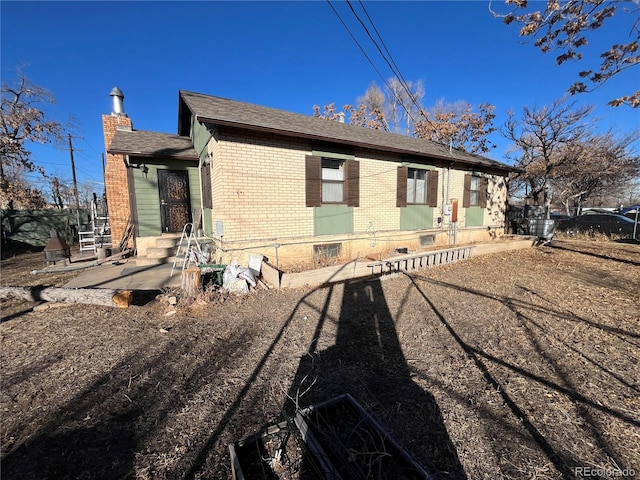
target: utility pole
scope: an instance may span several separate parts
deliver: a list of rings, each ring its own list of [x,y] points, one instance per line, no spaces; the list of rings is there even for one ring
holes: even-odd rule
[[[72,142],[71,134],[68,134],[68,138],[70,155],[73,182],[75,199],[76,216],[77,224],[77,231],[80,232],[80,226],[79,203],[79,196],[78,191],[76,174],[74,158]]]
[[[106,199],[106,174],[105,159],[105,155],[103,152],[101,155],[102,162],[103,184],[104,188],[103,189],[103,193],[102,197],[103,203],[104,216],[108,218],[108,207]]]

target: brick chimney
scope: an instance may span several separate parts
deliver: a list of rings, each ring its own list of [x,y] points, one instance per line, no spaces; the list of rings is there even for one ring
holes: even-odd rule
[[[131,215],[127,169],[123,155],[107,154],[105,172],[105,186],[113,246],[119,244],[123,236],[128,221]],[[110,92],[113,107],[111,115],[103,115],[102,118],[105,147],[108,150],[117,129],[133,129],[131,120],[124,111],[124,95],[118,87],[114,87]]]

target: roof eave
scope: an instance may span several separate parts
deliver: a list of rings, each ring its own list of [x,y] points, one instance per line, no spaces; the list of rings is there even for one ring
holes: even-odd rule
[[[382,150],[380,145],[337,138],[300,132],[289,130],[273,128],[232,121],[211,118],[199,115],[196,115],[196,121],[203,123],[209,123],[224,126],[261,132],[277,134],[285,136],[325,141],[375,150]],[[429,153],[408,149],[399,148],[385,145],[384,150],[396,153],[406,154],[436,159],[448,162],[499,170],[506,171],[511,171],[513,167],[491,164],[484,164],[480,162],[475,162],[450,156]]]
[[[160,152],[144,152],[128,150],[116,149],[108,149],[107,152],[108,154],[121,155],[126,155],[138,157],[149,158],[170,158],[174,159],[183,160],[197,161],[200,159],[196,156],[192,155],[184,155],[168,154]]]

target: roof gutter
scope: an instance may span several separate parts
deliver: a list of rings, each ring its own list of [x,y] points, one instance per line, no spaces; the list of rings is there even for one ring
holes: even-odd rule
[[[120,155],[124,155],[140,157],[147,158],[172,158],[182,160],[199,161],[199,157],[195,156],[183,155],[177,155],[165,154],[161,152],[144,152],[128,150],[113,149],[108,149],[107,153],[111,154]]]
[[[347,140],[338,138],[293,131],[289,129],[288,130],[266,127],[262,126],[211,118],[203,116],[197,115],[196,118],[198,122],[218,125],[253,131],[276,134],[289,137],[303,138],[313,140],[328,141],[341,144],[376,150],[382,150],[381,146],[369,143]],[[404,154],[408,154],[428,158],[432,158],[448,162],[459,163],[471,166],[493,170],[508,171],[516,171],[511,167],[502,167],[498,165],[485,165],[447,155],[432,154],[428,154],[418,151],[387,146],[383,150]]]

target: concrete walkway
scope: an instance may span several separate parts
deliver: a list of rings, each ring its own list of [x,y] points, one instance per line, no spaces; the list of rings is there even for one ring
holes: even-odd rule
[[[164,288],[180,287],[181,281],[181,269],[177,268],[172,277],[170,277],[172,264],[145,266],[137,266],[134,259],[127,259],[119,261],[107,263],[89,268],[85,270],[64,286],[68,288],[105,288],[129,290],[160,290]],[[356,268],[358,262],[350,262],[346,264],[301,273],[280,275],[274,268],[270,269],[263,265],[262,273],[265,280],[273,286],[294,288],[306,285],[317,285],[329,282],[371,276],[370,261],[362,263]],[[520,237],[512,240],[500,241],[494,243],[474,245],[473,256],[532,247],[535,238]]]
[[[107,263],[97,266],[87,268],[64,286],[68,288],[105,288],[131,290],[158,290],[168,287],[179,287],[181,280],[181,271],[178,267],[171,278],[170,276],[172,264],[168,264],[149,266],[137,266],[134,260],[128,259],[123,261]]]

